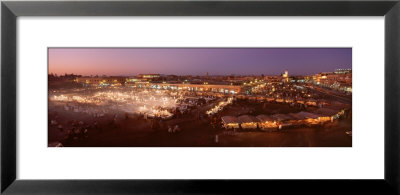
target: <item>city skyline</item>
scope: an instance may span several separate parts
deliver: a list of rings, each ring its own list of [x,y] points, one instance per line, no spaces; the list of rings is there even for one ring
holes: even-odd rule
[[[352,65],[352,48],[48,48],[48,73],[61,75],[74,73],[73,74],[88,76],[93,75],[124,76],[133,76],[141,74],[188,75],[197,75],[202,76],[207,74],[212,75],[279,75],[285,70],[289,70],[290,75],[309,75],[324,72],[332,72],[336,69],[351,69]]]

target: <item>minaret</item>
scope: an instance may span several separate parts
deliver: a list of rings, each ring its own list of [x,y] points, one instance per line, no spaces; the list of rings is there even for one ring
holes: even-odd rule
[[[288,82],[289,80],[288,70],[285,70],[283,75],[282,73],[283,81],[284,82]]]

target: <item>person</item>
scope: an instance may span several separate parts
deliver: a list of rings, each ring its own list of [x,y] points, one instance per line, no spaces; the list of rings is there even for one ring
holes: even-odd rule
[[[85,132],[83,131],[85,131],[84,127],[80,127],[79,131],[80,135],[78,135],[82,138],[84,138],[85,134]]]
[[[81,131],[80,128],[74,128],[74,131],[73,129],[74,133],[73,131],[74,135],[77,137],[79,137],[81,135]]]
[[[175,125],[174,130],[173,128],[173,133],[180,131],[180,129],[178,125]]]
[[[94,129],[96,129],[100,132],[101,132],[101,128],[99,128],[98,123],[96,120],[94,123]]]
[[[76,120],[72,120],[72,126],[75,127],[77,126],[77,121]]]
[[[61,124],[59,125],[58,126],[59,131],[63,131],[63,128]]]
[[[162,118],[160,118],[158,125],[159,128],[163,128],[164,124]]]
[[[51,120],[51,125],[57,125],[59,123],[55,120]]]
[[[117,115],[118,114],[114,114],[113,120],[112,123],[114,127],[116,127]]]
[[[73,134],[72,130],[68,129],[70,130],[67,130],[67,133],[65,137],[66,140],[71,140],[73,136]]]
[[[84,138],[88,138],[88,129],[84,129],[83,134]]]

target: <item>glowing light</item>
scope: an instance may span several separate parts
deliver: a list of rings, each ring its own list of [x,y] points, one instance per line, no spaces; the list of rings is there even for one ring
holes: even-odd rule
[[[218,113],[220,111],[226,106],[230,104],[232,104],[233,100],[233,98],[231,97],[226,100],[228,101],[223,101],[219,102],[216,106],[207,111],[206,110],[206,114],[210,115]]]

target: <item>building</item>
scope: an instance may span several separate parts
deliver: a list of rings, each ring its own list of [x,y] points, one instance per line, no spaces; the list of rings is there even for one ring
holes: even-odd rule
[[[333,89],[340,91],[348,92],[352,92],[352,74],[351,69],[336,69],[335,72],[327,73],[328,72],[313,75],[312,78],[311,82],[315,84],[316,85]]]
[[[335,72],[333,73],[338,74],[345,74],[352,73],[352,69],[335,69]]]
[[[202,92],[211,92],[225,94],[236,94],[240,93],[241,89],[241,86],[229,85],[216,85],[202,84],[176,83],[165,83],[167,82],[160,83],[140,82],[136,82],[136,87],[145,88],[161,89],[170,90],[185,91]]]
[[[75,80],[75,82],[88,85],[105,85],[103,86],[112,85],[121,85],[125,83],[126,81],[126,77],[77,77]]]
[[[149,79],[154,79],[159,78],[162,76],[159,74],[138,74],[138,78]]]
[[[282,77],[280,76],[265,76],[263,79],[268,83],[281,83],[282,81]]]
[[[126,80],[127,83],[132,83],[146,81],[146,79],[143,79],[135,77],[127,77]]]

